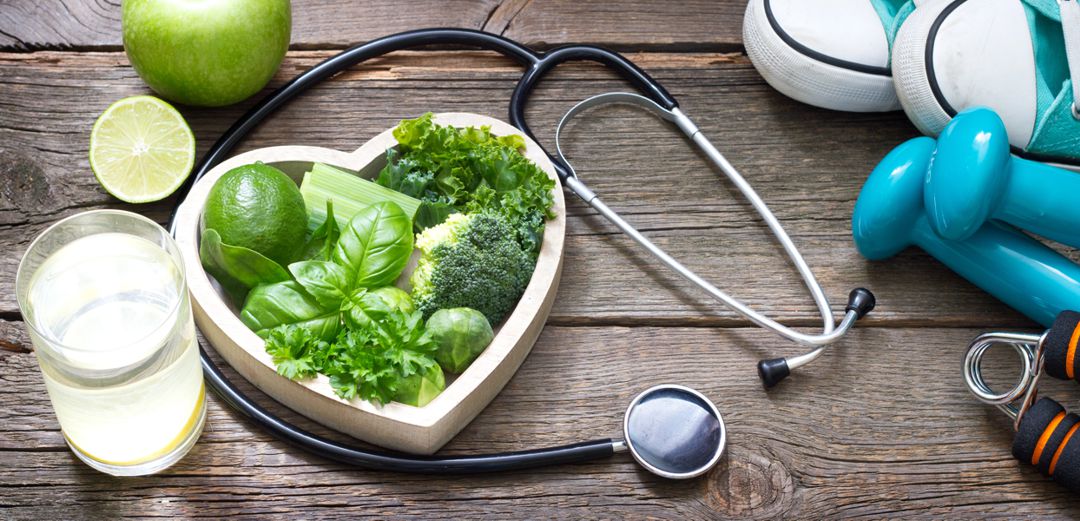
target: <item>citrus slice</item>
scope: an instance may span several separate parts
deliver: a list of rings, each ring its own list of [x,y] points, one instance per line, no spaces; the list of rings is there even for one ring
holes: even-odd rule
[[[98,181],[107,192],[125,202],[142,203],[157,201],[169,196],[181,186],[192,170],[195,159],[195,140],[190,128],[182,116],[174,107],[155,97],[142,95],[125,98],[114,103],[98,118],[93,127],[90,142],[90,165]]]

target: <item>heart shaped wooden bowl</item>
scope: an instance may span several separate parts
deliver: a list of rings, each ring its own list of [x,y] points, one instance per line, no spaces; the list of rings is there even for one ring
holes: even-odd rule
[[[297,382],[278,375],[261,339],[241,322],[235,308],[231,307],[201,266],[199,254],[200,219],[209,190],[223,174],[234,167],[259,161],[279,168],[298,182],[316,161],[353,172],[364,178],[374,178],[386,164],[385,151],[398,144],[389,129],[351,153],[310,146],[283,146],[258,149],[224,160],[195,184],[176,215],[175,237],[182,253],[196,323],[204,336],[235,370],[265,393],[312,420],[365,441],[401,451],[424,454],[434,453],[474,418],[505,385],[529,353],[546,320],[555,297],[561,273],[565,230],[565,203],[560,184],[550,161],[537,144],[526,137],[525,155],[555,180],[554,197],[555,218],[547,222],[541,250],[531,281],[515,309],[499,328],[486,350],[440,394],[423,408],[393,402],[381,407],[359,399],[347,401],[335,396],[325,376]],[[488,125],[495,135],[521,134],[512,125],[479,114],[445,113],[434,116],[437,123],[459,127]]]

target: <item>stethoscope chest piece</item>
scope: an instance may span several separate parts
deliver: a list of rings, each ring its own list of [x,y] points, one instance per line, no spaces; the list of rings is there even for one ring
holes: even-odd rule
[[[721,457],[726,445],[726,429],[721,415],[713,403],[701,393],[687,387],[670,384],[664,384],[647,389],[632,400],[627,409],[624,418],[625,445],[639,464],[654,474],[671,479],[687,479],[699,476],[714,467]]]

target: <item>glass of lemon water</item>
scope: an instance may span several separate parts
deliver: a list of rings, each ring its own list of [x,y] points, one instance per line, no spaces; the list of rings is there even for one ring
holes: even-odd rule
[[[49,396],[66,441],[77,456],[93,468],[112,475],[131,476],[155,473],[175,463],[191,449],[202,431],[205,418],[205,393],[193,320],[180,252],[168,232],[151,220],[136,214],[115,210],[98,210],[73,215],[54,224],[34,240],[20,263],[16,279],[17,298],[37,356]]]

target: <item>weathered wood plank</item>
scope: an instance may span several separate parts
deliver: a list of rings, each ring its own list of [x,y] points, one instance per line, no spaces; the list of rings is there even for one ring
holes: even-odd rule
[[[406,6],[399,2],[381,0],[364,2],[360,9],[342,9],[340,3],[326,0],[298,0],[292,2],[293,24],[291,42],[293,48],[312,48],[343,47],[390,33],[430,26],[458,26],[480,29],[499,2],[495,0],[428,0],[411,2]],[[102,50],[122,50],[121,5],[120,0],[12,0],[0,5],[0,49],[17,51],[51,49]]]
[[[548,327],[517,375],[494,402],[446,448],[447,452],[514,450],[581,439],[618,436],[622,409],[634,393],[656,383],[675,381],[693,386],[717,401],[729,428],[729,449],[720,466],[700,481],[666,482],[637,469],[627,456],[602,462],[467,479],[401,475],[353,470],[326,462],[266,437],[211,398],[208,429],[191,455],[163,475],[129,480],[107,479],[77,462],[65,447],[53,417],[32,354],[0,352],[0,490],[4,518],[38,518],[46,501],[54,518],[118,517],[123,515],[217,517],[282,515],[292,517],[474,517],[479,511],[496,517],[683,518],[739,517],[755,519],[849,517],[959,518],[964,516],[1021,518],[1080,515],[1080,500],[1010,457],[1010,422],[993,408],[978,403],[967,393],[959,374],[959,352],[978,331],[967,329],[862,329],[850,343],[768,393],[759,388],[752,366],[757,357],[791,351],[789,345],[755,329],[580,327]],[[1004,382],[1015,368],[1011,355],[990,359],[988,372]],[[262,397],[261,403],[319,433],[326,431]],[[1067,398],[1075,386],[1049,381],[1044,393]],[[3,339],[22,344],[16,324],[0,322]]]
[[[368,0],[358,9],[342,9],[340,3],[328,0],[294,0],[292,4],[293,16],[292,49],[341,48],[396,32],[429,27],[464,27],[502,34],[539,49],[569,43],[588,43],[620,48],[661,50],[732,51],[741,48],[741,29],[745,2],[740,0],[693,0],[674,3],[654,0],[632,0],[623,2],[552,0],[426,0],[404,3],[390,0]],[[122,44],[119,0],[9,0],[0,5],[0,50],[18,51],[60,49],[97,50],[121,50]]]
[[[744,58],[732,55],[643,53],[633,57],[668,86],[697,121],[772,206],[839,307],[850,288],[865,284],[879,294],[880,306],[868,321],[893,324],[1010,325],[1028,322],[915,250],[888,262],[868,263],[858,256],[850,239],[850,211],[867,172],[892,146],[915,134],[901,114],[861,115],[818,110],[787,99],[768,88]],[[581,174],[606,201],[676,257],[741,298],[789,323],[816,327],[819,320],[795,274],[750,208],[670,126],[632,108],[614,107],[595,110],[570,126],[565,149]],[[0,56],[0,247],[22,254],[31,238],[59,217],[84,208],[109,206],[133,209],[164,221],[171,203],[134,207],[113,200],[97,186],[86,161],[89,131],[97,115],[114,99],[147,91],[119,53],[31,53]],[[350,150],[402,118],[431,111],[470,111],[505,118],[506,104],[519,69],[513,64],[487,53],[399,53],[342,75],[298,99],[253,134],[241,148],[289,144],[310,144]],[[552,319],[556,323],[623,323],[630,320],[661,324],[740,324],[735,316],[674,275],[659,270],[643,271],[653,261],[577,199],[570,197],[565,277]],[[576,100],[624,85],[595,65],[572,65],[558,70],[538,92],[529,112],[536,133],[550,148],[555,122]],[[195,130],[201,153],[249,104],[221,109],[182,109]],[[11,288],[19,254],[0,258],[0,314],[17,310]],[[293,52],[273,84],[279,84],[329,54],[324,52]]]
[[[524,4],[516,14],[503,25],[493,16],[484,28],[537,48],[542,48],[569,43],[580,43],[607,46],[619,49],[682,51],[712,51],[733,52],[742,48],[742,21],[747,2],[740,0],[681,0],[677,2],[665,2],[653,0],[636,0],[613,2],[594,0],[534,0],[521,2],[505,2]]]

